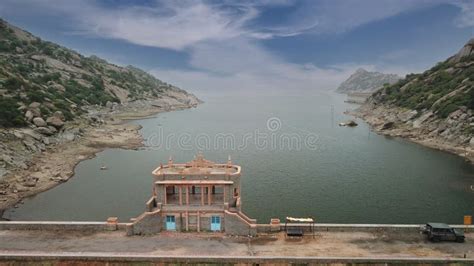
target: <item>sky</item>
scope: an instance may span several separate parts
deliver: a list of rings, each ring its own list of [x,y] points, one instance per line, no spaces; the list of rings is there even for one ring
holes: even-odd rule
[[[97,0],[67,1],[63,0],[1,0],[0,5],[0,17],[44,39],[58,43],[86,55],[96,55],[118,65],[132,65],[142,68],[160,79],[198,94],[208,92],[261,92],[313,90],[333,90],[345,79],[358,68],[402,75],[421,72],[454,54],[474,35],[474,0],[310,0],[306,1],[286,0],[227,1]]]

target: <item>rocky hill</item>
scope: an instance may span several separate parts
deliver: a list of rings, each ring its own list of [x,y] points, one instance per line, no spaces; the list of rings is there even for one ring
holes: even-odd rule
[[[75,166],[78,162],[90,158],[105,148],[137,148],[143,145],[143,139],[139,132],[140,126],[121,123],[122,119],[140,118],[156,113],[193,107],[201,102],[195,96],[183,90],[159,80],[140,69],[130,66],[124,67],[111,64],[104,60],[94,56],[86,57],[72,50],[41,39],[0,19],[0,221],[2,210],[13,205],[23,198],[36,194],[68,180],[73,175]]]
[[[71,120],[86,113],[93,106],[108,106],[128,103],[139,100],[162,100],[162,104],[173,106],[193,106],[200,102],[194,95],[157,79],[145,72],[132,66],[124,67],[118,66],[94,56],[86,57],[72,50],[41,39],[0,19],[0,127],[21,127],[31,125],[42,128],[44,132],[57,130],[64,121]]]
[[[388,86],[374,93],[358,111],[358,115],[370,123],[377,131],[388,135],[405,137],[428,146],[453,152],[473,160],[474,136],[474,39],[471,39],[458,53],[421,74],[412,74],[392,85]]]
[[[397,75],[393,74],[385,74],[378,72],[370,72],[364,69],[360,68],[346,80],[338,87],[336,91],[342,93],[365,92],[373,92],[381,88],[386,84],[393,84],[402,78]]]

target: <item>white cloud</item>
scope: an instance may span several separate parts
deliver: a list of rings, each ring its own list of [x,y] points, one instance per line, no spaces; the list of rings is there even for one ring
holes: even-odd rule
[[[234,92],[243,91],[247,92],[258,91],[265,93],[278,91],[317,90],[333,90],[334,86],[351,74],[359,65],[352,65],[336,66],[324,69],[311,64],[295,64],[286,62],[279,58],[274,56],[250,40],[246,39],[239,39],[224,43],[210,42],[196,46],[192,49],[190,65],[196,70],[190,71],[154,69],[150,72],[163,79],[186,88],[196,88],[202,90],[222,91],[224,90]]]
[[[164,70],[156,69],[152,71],[157,77],[186,88],[222,90],[228,89],[253,91],[258,90],[333,89],[361,64],[351,63],[325,68],[321,68],[311,64],[305,65],[290,63],[270,53],[258,44],[258,40],[280,36],[292,36],[307,32],[320,33],[334,33],[343,32],[367,23],[386,18],[404,12],[444,2],[444,0],[422,0],[418,1],[406,0],[366,0],[362,2],[353,0],[333,1],[325,0],[308,2],[287,19],[284,24],[270,27],[249,27],[248,24],[260,16],[260,7],[268,5],[291,5],[293,1],[283,0],[277,2],[259,1],[217,3],[204,1],[158,1],[146,6],[132,6],[106,7],[93,0],[81,1],[44,0],[28,1],[4,0],[0,5],[0,11],[7,12],[12,6],[23,12],[35,12],[66,16],[76,22],[78,32],[98,37],[118,39],[141,45],[184,51],[190,55],[189,63],[193,70]],[[466,26],[472,25],[472,2],[451,2],[462,9],[458,24]],[[384,72],[395,71],[400,75],[412,71],[401,68],[379,65],[366,65],[365,68]],[[403,53],[385,55],[389,57],[403,56]]]
[[[165,1],[150,7],[129,7],[110,10],[96,5],[86,5],[87,12],[78,12],[74,14],[81,23],[83,32],[97,36],[126,40],[135,44],[180,50],[205,40],[223,40],[236,37],[244,33],[241,28],[243,24],[256,16],[257,11],[249,6],[243,6],[236,10],[226,10],[217,8],[199,1],[186,1],[182,2],[172,1]]]
[[[138,44],[174,49],[180,50],[206,40],[223,40],[236,37],[242,34],[242,24],[256,15],[256,11],[251,8],[244,10],[238,15],[211,7],[212,6],[197,2],[190,2],[190,4],[176,4],[176,2],[169,2],[161,8],[167,11],[164,13],[153,8],[152,10],[137,8],[132,8],[104,14],[103,10],[100,11],[100,16],[92,16],[87,22],[91,27],[95,26],[93,33],[113,38],[122,39]]]
[[[408,11],[430,5],[434,5],[436,0],[420,0],[416,1],[410,0],[366,0],[362,1],[352,0],[324,0],[320,2],[314,2],[313,8],[306,8],[298,15],[310,19],[314,19],[319,21],[319,26],[313,30],[322,33],[332,33],[343,32],[371,22],[386,18]]]
[[[456,24],[460,27],[474,27],[474,2],[472,1],[459,1],[461,2],[456,2],[456,5],[461,8],[461,14],[456,20]]]
[[[23,12],[42,13],[53,15],[62,15],[74,20],[79,32],[100,37],[119,39],[127,41],[135,44],[180,50],[190,47],[203,41],[220,41],[240,37],[246,38],[265,39],[284,36],[288,37],[310,32],[315,33],[336,33],[343,32],[367,23],[393,16],[400,13],[442,3],[446,3],[458,6],[461,10],[461,14],[456,23],[461,26],[474,26],[474,11],[473,2],[458,0],[451,1],[447,0],[366,0],[362,2],[357,0],[328,0],[299,2],[300,7],[291,13],[278,24],[264,27],[256,25],[246,26],[259,16],[262,8],[270,6],[282,6],[295,4],[292,0],[269,1],[228,1],[223,3],[200,0],[193,1],[189,0],[182,1],[158,0],[147,6],[132,5],[113,7],[104,6],[93,0],[75,1],[51,0],[20,1],[10,0],[3,0],[0,4],[0,10],[7,12],[15,8]]]

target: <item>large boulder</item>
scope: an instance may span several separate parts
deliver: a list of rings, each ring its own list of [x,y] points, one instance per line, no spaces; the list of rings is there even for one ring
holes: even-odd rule
[[[49,128],[53,133],[57,133],[57,129],[53,126],[48,126],[48,130]]]
[[[385,123],[381,126],[380,130],[381,129],[382,130],[387,130],[393,128],[395,124],[393,121],[390,121]]]
[[[33,114],[33,117],[41,117],[41,112],[40,108],[41,104],[37,102],[32,102],[29,106],[28,110]]]
[[[37,177],[29,176],[24,180],[23,186],[28,187],[35,187],[38,181],[38,178]]]
[[[341,126],[354,127],[358,125],[354,120],[347,120],[349,121],[339,123],[339,126]]]
[[[403,122],[406,122],[410,120],[415,117],[418,113],[416,110],[409,110],[399,113],[397,117]]]
[[[33,102],[29,105],[29,108],[35,109],[33,108],[38,108],[42,105],[41,104],[37,102]]]
[[[420,128],[423,123],[434,114],[430,111],[428,111],[422,115],[413,122],[413,127],[416,128]]]
[[[459,109],[457,110],[452,112],[447,116],[450,118],[457,118],[464,113],[463,112],[461,109]]]
[[[473,54],[474,54],[474,38],[471,38],[464,46],[456,55],[452,56],[449,60],[450,63],[454,62],[456,63],[462,61],[460,60]]]
[[[23,133],[19,131],[14,131],[13,134],[17,139],[23,139],[25,137]]]
[[[64,123],[60,118],[55,116],[52,116],[50,117],[46,120],[47,124],[55,127],[56,128],[61,128],[64,124]]]
[[[53,135],[56,132],[50,129],[51,128],[43,127],[37,127],[39,128],[35,128],[35,131],[39,133],[44,135],[49,136]]]
[[[24,133],[25,139],[30,139],[41,140],[42,136],[33,130],[28,128],[29,129],[23,129],[22,131],[23,135]]]
[[[53,115],[53,117],[57,117],[58,118],[62,121],[65,121],[65,117],[63,113],[60,111],[56,111]]]
[[[31,110],[27,110],[25,114],[25,118],[27,121],[31,121],[32,120],[34,116]]]
[[[41,117],[41,112],[40,108],[31,108],[28,110],[32,113],[33,117]]]
[[[109,101],[107,101],[105,106],[107,107],[105,108],[112,109],[113,103]]]
[[[64,92],[65,92],[65,87],[60,84],[53,84],[48,87],[50,87],[57,90],[57,91]]]
[[[38,127],[43,127],[47,126],[47,123],[40,117],[36,117],[34,118],[33,119],[33,124],[37,126]]]

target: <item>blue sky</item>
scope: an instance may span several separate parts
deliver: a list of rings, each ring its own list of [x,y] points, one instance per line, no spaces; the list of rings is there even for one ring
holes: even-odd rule
[[[0,5],[0,17],[43,38],[66,46],[86,55],[95,54],[116,64],[125,65],[131,64],[143,68],[163,80],[196,92],[210,90],[245,91],[333,89],[359,67],[389,73],[405,74],[413,72],[420,72],[445,59],[459,50],[474,34],[474,1],[450,0],[344,0],[323,0],[295,1],[291,0],[229,1],[160,1],[94,0],[74,1],[52,0],[1,0]]]

